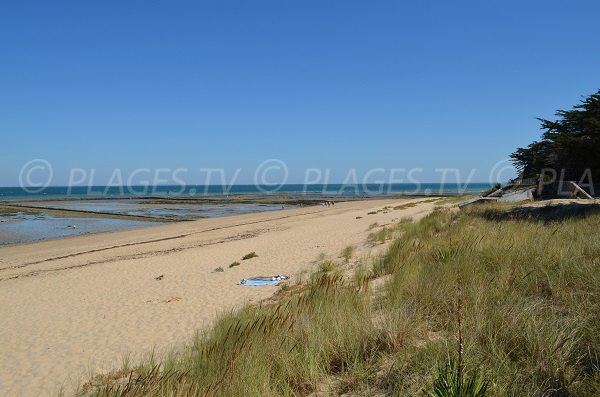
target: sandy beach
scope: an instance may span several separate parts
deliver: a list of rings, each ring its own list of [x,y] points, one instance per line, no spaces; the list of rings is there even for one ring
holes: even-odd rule
[[[148,228],[75,237],[0,248],[0,370],[0,396],[27,396],[54,395],[61,389],[68,395],[91,374],[110,370],[120,366],[124,357],[130,355],[132,360],[155,349],[159,351],[179,346],[189,340],[197,330],[207,327],[222,312],[270,297],[279,288],[274,286],[252,287],[237,285],[240,279],[258,275],[287,274],[294,283],[300,272],[314,270],[316,257],[322,252],[334,259],[348,245],[357,245],[357,256],[373,254],[383,247],[366,245],[369,225],[376,222],[382,225],[407,216],[419,218],[433,209],[434,203],[428,202],[409,208],[370,215],[366,213],[382,208],[425,199],[399,200],[385,199],[339,203],[332,207],[313,206],[288,210],[168,224]],[[227,266],[253,250],[259,255],[231,269]],[[218,267],[224,267],[224,272],[213,272]]]

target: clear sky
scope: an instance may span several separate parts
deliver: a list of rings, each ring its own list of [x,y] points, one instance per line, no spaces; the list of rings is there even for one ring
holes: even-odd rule
[[[439,181],[436,168],[459,167],[466,177],[471,167],[478,170],[474,180],[485,181],[491,168],[510,153],[540,136],[538,117],[551,118],[556,109],[568,108],[600,87],[600,2],[596,1],[280,1],[77,1],[11,1],[0,5],[0,185],[18,185],[20,168],[31,159],[43,158],[53,165],[55,186],[67,183],[70,168],[96,169],[94,184],[104,184],[116,167],[127,173],[139,167],[196,169],[224,167],[227,175],[242,167],[238,183],[251,183],[255,166],[270,158],[282,159],[289,168],[289,182],[302,182],[306,168],[332,169],[331,182],[341,182],[352,167],[363,173],[372,168],[422,168],[421,182]],[[203,183],[202,178],[186,178],[187,183]]]

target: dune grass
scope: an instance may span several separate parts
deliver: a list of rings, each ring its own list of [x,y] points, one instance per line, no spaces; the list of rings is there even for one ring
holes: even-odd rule
[[[416,202],[411,202],[407,203],[399,205],[393,207],[394,210],[402,210],[414,207],[418,205],[418,203]]]
[[[513,215],[511,207],[495,205],[458,212],[440,209],[418,222],[402,224],[402,234],[391,243],[386,254],[367,265],[361,264],[348,281],[337,272],[321,272],[308,280],[306,286],[270,305],[252,306],[222,317],[211,330],[198,335],[189,346],[158,361],[149,360],[135,368],[123,382],[87,386],[81,395],[106,396],[175,396],[194,395],[237,396],[299,396],[313,393],[362,395],[419,396],[600,396],[600,248],[598,207],[592,206],[570,217],[552,218]],[[382,289],[364,288],[367,280],[383,276],[390,278]]]
[[[370,233],[367,238],[367,242],[374,244],[382,244],[395,237],[399,235],[403,232],[405,225],[412,222],[412,218],[403,218],[396,222],[391,225],[385,226],[378,230]],[[372,230],[379,226],[376,222],[370,226],[369,230]]]
[[[377,222],[373,222],[375,223],[371,223],[368,228],[368,230],[372,230],[379,226],[379,223]]]
[[[247,254],[242,257],[242,260],[246,260],[251,259],[259,256],[254,251]]]
[[[342,250],[340,254],[340,258],[341,256],[347,264],[348,263],[354,254],[356,250],[356,247],[352,245],[349,245]]]
[[[335,261],[327,259],[326,259],[319,263],[319,271],[324,273],[333,271],[338,269],[338,265]]]
[[[375,232],[370,233],[368,236],[368,242],[375,244],[377,243],[382,244],[393,237],[394,232],[392,228],[388,227],[383,227],[383,228]]]

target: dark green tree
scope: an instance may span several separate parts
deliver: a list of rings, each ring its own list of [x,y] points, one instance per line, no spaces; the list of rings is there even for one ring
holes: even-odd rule
[[[542,119],[538,119],[541,123],[541,128],[544,132],[540,141],[533,142],[526,148],[518,148],[511,156],[513,162],[523,177],[534,177],[538,175],[545,169],[553,169],[559,176],[564,169],[564,176],[566,180],[578,180],[589,172],[596,179],[600,180],[600,91],[585,98],[571,110],[560,110],[556,112],[557,120],[553,121]]]

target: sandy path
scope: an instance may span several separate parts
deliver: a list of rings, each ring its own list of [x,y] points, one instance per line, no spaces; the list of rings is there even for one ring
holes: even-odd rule
[[[190,339],[196,330],[208,326],[219,313],[270,296],[278,287],[247,287],[236,285],[241,278],[257,275],[284,274],[293,275],[303,270],[313,270],[316,257],[322,252],[334,258],[351,243],[360,247],[360,255],[372,249],[364,244],[371,222],[385,224],[405,216],[419,217],[430,211],[434,204],[424,203],[412,208],[371,215],[367,212],[406,202],[397,199],[338,203],[333,207],[309,207],[290,210],[201,220],[120,232],[99,234],[0,248],[0,396],[28,396],[53,395],[62,387],[67,394],[89,374],[118,367],[126,353],[135,357],[155,349],[159,350],[179,345]],[[230,269],[228,264],[255,250],[259,256]],[[225,272],[212,272],[218,266],[224,267]],[[160,281],[154,278],[164,274]]]

